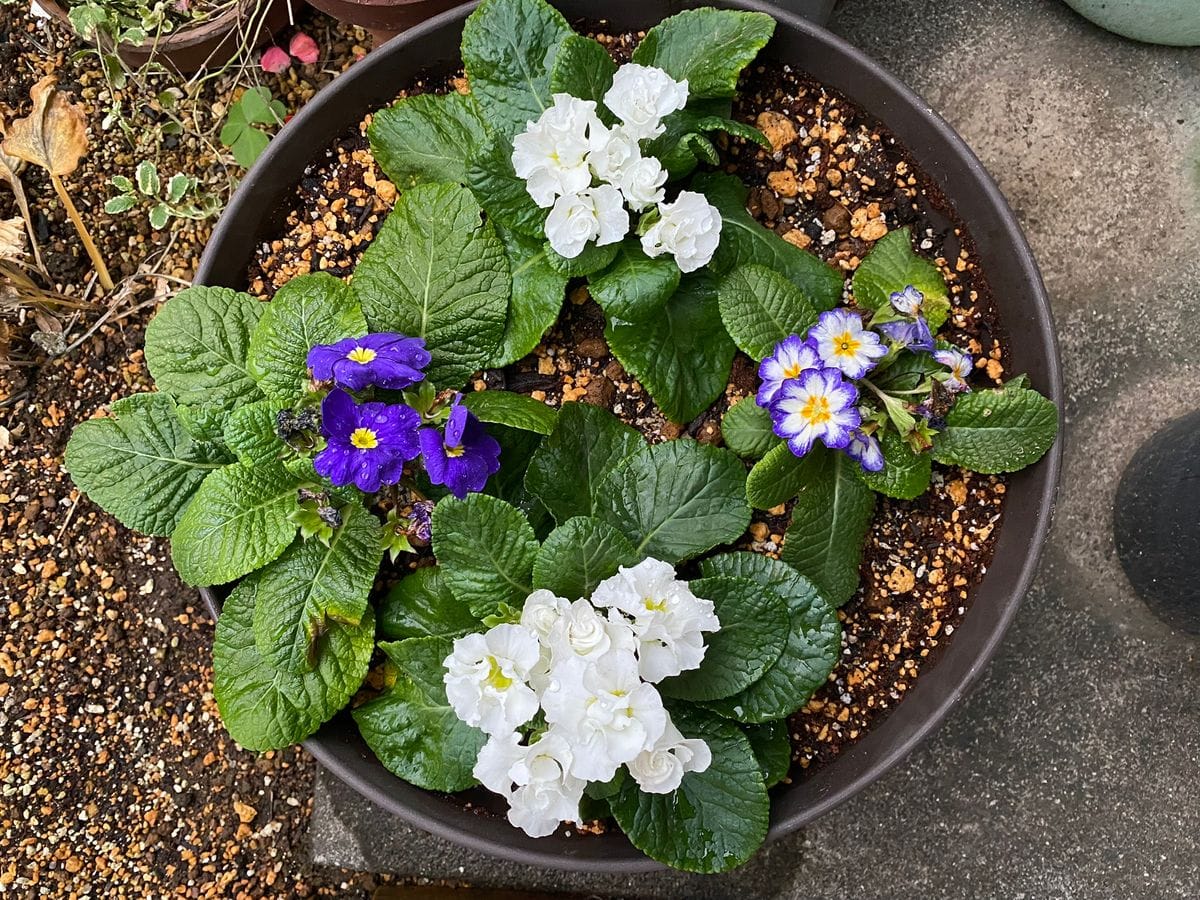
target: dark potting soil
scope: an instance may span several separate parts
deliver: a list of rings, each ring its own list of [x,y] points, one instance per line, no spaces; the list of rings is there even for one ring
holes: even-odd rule
[[[721,139],[722,168],[739,176],[750,188],[748,208],[757,220],[791,243],[814,252],[849,276],[876,241],[895,228],[911,227],[921,253],[937,263],[951,290],[952,313],[941,336],[969,350],[977,361],[976,386],[1001,383],[1006,361],[1000,321],[970,238],[932,182],[886,129],[843,97],[788,66],[767,62],[746,73],[734,115],[759,127],[771,140],[772,152],[738,139]],[[1007,479],[936,465],[930,491],[912,502],[881,498],[864,550],[859,591],[840,611],[843,628],[843,656],[825,686],[790,720],[794,754],[793,779],[829,763],[900,703],[925,666],[933,664],[970,607],[972,592],[990,564],[1002,511]],[[499,388],[525,393],[556,407],[572,400],[605,406],[656,443],[686,434],[705,442],[721,445],[720,420],[728,406],[755,391],[756,364],[739,352],[724,396],[691,423],[671,423],[611,354],[604,339],[604,315],[581,284],[573,284],[559,321],[532,354],[506,369],[479,373],[474,389]],[[247,274],[251,293],[267,299],[290,278],[316,270],[348,278],[394,203],[398,192],[374,162],[365,135],[369,115],[356,130],[342,136],[307,168],[275,239],[260,246]],[[757,515],[738,547],[772,555],[779,553],[789,512],[786,505]],[[403,94],[468,90],[461,73],[418,78]],[[629,57],[639,35],[610,36],[588,28],[620,61]]]

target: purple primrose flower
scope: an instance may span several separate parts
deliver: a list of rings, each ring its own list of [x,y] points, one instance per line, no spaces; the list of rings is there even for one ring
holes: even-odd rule
[[[926,351],[932,351],[935,347],[935,341],[927,322],[924,318],[919,316],[915,321],[908,322],[902,321],[896,321],[884,323],[877,326],[878,330],[898,347]]]
[[[858,390],[836,368],[809,369],[796,378],[785,381],[770,408],[775,434],[786,441],[794,455],[801,457],[808,453],[816,439],[820,439],[828,448],[843,449],[848,446],[861,423],[861,416],[857,408]]]
[[[908,285],[901,291],[891,293],[889,297],[891,304],[900,313],[915,318],[923,313],[924,294],[913,285]]]
[[[956,348],[944,350],[938,350],[932,354],[934,359],[939,363],[948,367],[950,371],[948,377],[944,379],[943,384],[945,388],[953,393],[971,390],[966,381],[972,370],[973,365],[972,356]]]
[[[406,462],[419,455],[418,431],[421,416],[407,405],[376,402],[357,404],[349,394],[335,387],[323,400],[321,430],[328,444],[313,460],[316,471],[337,486],[352,484],[368,494],[378,491],[382,485],[399,483]]]
[[[408,516],[409,533],[423,543],[427,543],[431,540],[433,503],[429,501],[415,501]]]
[[[767,407],[774,400],[782,384],[788,379],[797,377],[805,370],[822,367],[822,363],[813,344],[797,335],[792,335],[777,343],[771,355],[763,359],[758,372],[762,382],[755,399],[759,406]]]
[[[883,346],[877,334],[864,329],[860,315],[846,309],[836,309],[821,314],[816,325],[809,331],[809,337],[815,344],[817,352],[825,365],[839,369],[848,377],[857,379],[866,375],[875,365],[877,360],[887,354],[887,348]]]
[[[482,490],[490,476],[499,470],[500,444],[484,430],[482,423],[461,403],[461,395],[456,395],[443,431],[433,426],[422,427],[418,436],[426,470],[432,483],[445,486],[460,500],[469,492]]]
[[[408,337],[398,333],[381,332],[341,340],[333,344],[313,346],[309,352],[307,363],[317,381],[334,381],[338,386],[353,390],[361,390],[372,385],[387,389],[404,389],[424,379],[423,368],[429,364],[431,358],[423,339]]]
[[[865,472],[879,472],[884,468],[885,460],[878,440],[873,436],[857,428],[853,433],[845,451],[849,456],[861,465]]]

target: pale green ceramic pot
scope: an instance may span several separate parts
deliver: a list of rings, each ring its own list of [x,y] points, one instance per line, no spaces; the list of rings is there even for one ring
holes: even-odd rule
[[[1200,46],[1200,0],[1064,0],[1079,13],[1107,30],[1126,37],[1150,43],[1178,46]]]

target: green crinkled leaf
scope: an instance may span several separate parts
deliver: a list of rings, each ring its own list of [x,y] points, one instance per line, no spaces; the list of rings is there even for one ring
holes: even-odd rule
[[[884,369],[872,371],[871,380],[881,391],[893,393],[916,390],[925,378],[935,373],[946,371],[945,367],[936,361],[931,354],[920,352],[903,352]]]
[[[484,120],[499,134],[508,138],[525,129],[527,121],[536,121],[544,110],[552,104],[550,78],[556,55],[563,41],[574,33],[564,17],[542,0],[484,0],[464,23],[461,52],[472,92],[478,99]]]
[[[692,188],[704,193],[721,214],[723,222],[720,243],[710,267],[719,274],[723,274],[742,264],[755,263],[780,273],[795,285],[818,312],[833,308],[841,300],[844,283],[841,274],[816,256],[785,241],[777,234],[758,223],[745,208],[746,188],[735,176],[721,173],[706,173],[695,177]]]
[[[668,18],[649,30],[633,54],[633,62],[662,68],[675,79],[688,81],[689,95],[695,97],[732,97],[736,92],[738,78],[745,67],[750,64],[774,33],[775,22],[768,14],[703,8],[684,11]]]
[[[430,636],[456,638],[476,630],[479,623],[470,613],[466,605],[456,600],[446,586],[439,565],[417,569],[392,587],[380,605],[378,613],[378,628],[382,637],[391,640]]]
[[[277,559],[256,574],[257,592],[254,619],[256,643],[261,656],[277,670],[294,673],[310,671],[314,665],[317,640],[332,620],[351,625],[359,624],[367,608],[369,595],[383,555],[382,528],[377,518],[360,505],[347,505],[341,509],[343,524],[335,530],[327,545],[315,538],[296,541]]]
[[[483,422],[500,424],[543,435],[551,434],[557,420],[557,409],[527,395],[500,390],[487,390],[464,394],[462,403]]]
[[[724,716],[748,723],[760,723],[784,719],[802,707],[827,680],[838,660],[841,649],[841,628],[835,610],[820,594],[812,582],[784,563],[759,554],[740,552],[715,556],[701,563],[703,575],[746,578],[779,594],[787,606],[788,622],[786,642],[778,658],[757,681],[739,693],[704,705]]]
[[[466,183],[494,223],[537,241],[540,245],[544,240],[544,225],[548,210],[539,208],[528,193],[525,180],[516,176],[511,159],[512,153],[511,139],[497,134],[483,145],[472,158],[467,168]]]
[[[591,516],[596,514],[599,485],[606,474],[644,445],[644,440],[635,430],[621,422],[609,411],[588,404],[573,402],[563,404],[555,427],[531,459],[526,476],[526,487],[545,504],[557,522],[563,523],[575,516]]]
[[[853,596],[858,586],[863,543],[872,518],[875,496],[854,471],[859,465],[842,452],[816,447],[802,460],[802,487],[796,499],[780,558],[814,583],[822,595],[835,606],[841,606]]]
[[[681,275],[679,268],[668,254],[652,259],[644,253],[638,240],[632,238],[624,240],[612,265],[589,280],[590,293],[609,316],[628,322],[639,322],[653,317],[661,311],[679,286]]]
[[[351,285],[372,330],[397,332],[424,338],[432,359],[426,375],[440,387],[459,387],[476,370],[490,363],[503,337],[512,283],[503,245],[468,190],[453,184],[423,184],[406,191],[363,256]]]
[[[780,439],[774,434],[771,417],[768,410],[758,405],[753,396],[748,396],[732,405],[722,419],[721,432],[727,446],[744,459],[760,459],[780,443]]]
[[[174,397],[179,406],[204,407],[220,419],[238,405],[263,399],[263,395],[248,368],[247,359],[251,333],[267,306],[248,295],[223,288],[198,286],[185,289],[165,304],[147,327],[145,338],[145,358],[158,389]]]
[[[691,421],[719,397],[727,385],[735,346],[720,322],[715,283],[711,275],[701,271],[682,278],[678,289],[661,310],[641,323],[627,323],[609,319],[605,334],[612,353],[646,388],[655,402],[672,421],[684,423]]]
[[[705,135],[693,132],[689,132],[680,139],[680,149],[689,153],[698,160],[713,166],[720,165],[720,155],[714,143]]]
[[[713,756],[708,770],[685,774],[680,787],[670,794],[641,793],[633,779],[627,779],[618,795],[609,800],[613,815],[632,843],[653,859],[676,868],[707,874],[728,871],[747,861],[764,841],[768,830],[770,804],[759,763],[747,738],[737,726],[696,710],[674,708],[671,712],[674,723],[685,737],[705,740]]]
[[[276,422],[280,406],[273,401],[265,400],[236,408],[226,420],[223,435],[224,443],[240,462],[248,466],[267,464],[281,460],[290,451],[276,433]]]
[[[741,138],[756,144],[768,150],[772,150],[772,144],[762,131],[752,125],[732,119],[727,116],[705,116],[696,123],[695,130],[699,132],[705,132],[722,131],[732,136]]]
[[[310,349],[317,344],[331,344],[343,338],[360,336],[368,330],[360,307],[346,283],[326,273],[315,273],[294,278],[281,287],[265,310],[252,333],[248,356],[250,370],[264,394],[282,404],[291,404],[303,396],[308,380],[307,356]]]
[[[529,491],[525,483],[525,477],[531,460],[543,441],[543,436],[535,432],[497,424],[488,424],[487,429],[489,434],[497,440],[501,446],[500,470],[490,478],[483,492],[509,502],[524,514],[540,539],[550,532],[553,525],[549,512],[539,499]]]
[[[688,136],[697,134],[703,122],[728,119],[732,112],[731,100],[725,99],[708,99],[690,98],[688,106],[665,117],[662,121],[664,132],[648,143],[643,154],[658,158],[668,173],[670,182],[678,180],[693,172],[699,161],[690,147]]]
[[[980,473],[1012,472],[1027,467],[1042,457],[1053,444],[1057,434],[1058,413],[1054,403],[1034,390],[1010,384],[999,390],[984,390],[959,396],[946,418],[946,429],[934,437],[933,458],[944,464],[958,465]]]
[[[745,468],[734,453],[686,438],[641,448],[603,478],[596,492],[596,515],[614,525],[633,543],[636,552],[675,564],[740,536],[749,524],[750,512],[745,499]]]
[[[365,741],[386,768],[401,778],[423,789],[448,792],[463,790],[476,783],[472,771],[479,752],[486,741],[485,733],[461,721],[449,704],[442,681],[443,661],[452,651],[452,643],[448,638],[424,637],[380,645],[398,672],[396,681],[385,693],[355,709],[352,714]]]
[[[557,53],[550,79],[550,94],[565,93],[577,98],[596,101],[598,113],[603,113],[602,99],[611,86],[617,67],[605,48],[595,40],[580,34],[570,34],[562,42]]]
[[[80,489],[125,526],[149,535],[171,535],[191,498],[207,476],[227,461],[217,449],[195,442],[179,422],[172,397],[162,393],[135,394],[112,405],[113,417],[92,419],[77,425],[65,450],[65,466]]]
[[[494,612],[501,603],[520,606],[531,591],[532,568],[538,549],[538,542],[532,528],[520,510],[505,501],[483,494],[470,494],[463,501],[449,496],[438,503],[433,512],[433,547],[447,587],[456,598],[470,607],[473,614],[481,616]]]
[[[893,498],[909,500],[921,496],[928,488],[931,480],[932,458],[930,452],[915,453],[905,439],[892,429],[888,429],[881,440],[885,463],[884,469],[879,472],[867,472],[860,469],[858,474],[872,490]]]
[[[487,128],[475,97],[452,92],[444,95],[424,94],[401,99],[393,106],[376,112],[368,131],[372,154],[390,180],[403,188],[422,182],[465,182],[468,161],[487,139]]]
[[[793,335],[803,335],[817,322],[817,312],[796,286],[778,272],[756,264],[746,264],[737,267],[724,276],[720,283],[718,294],[721,317],[726,329],[739,348],[757,362],[770,355],[779,342]]]
[[[591,243],[575,258],[566,258],[559,255],[546,243],[546,258],[551,268],[560,274],[569,277],[585,277],[601,271],[613,263],[621,247],[621,243],[614,243],[601,246]]]
[[[526,238],[503,226],[497,226],[497,232],[505,246],[512,279],[512,296],[508,305],[506,326],[500,347],[490,363],[492,367],[506,366],[528,355],[557,320],[564,301],[568,277],[554,270],[548,259],[550,251],[542,241]]]
[[[634,566],[641,559],[627,539],[611,525],[599,519],[586,517],[576,517],[570,519],[550,533],[537,555],[533,571],[533,588],[544,588],[571,600],[590,597],[596,586],[605,579],[617,573],[619,566]]]
[[[792,758],[792,747],[787,722],[774,722],[761,725],[747,726],[743,730],[759,763],[766,786],[768,789],[786,778],[790,770]]]
[[[250,466],[236,463],[214,472],[198,489],[172,535],[171,546],[172,560],[182,579],[190,585],[200,586],[226,583],[255,570],[278,557],[292,541],[297,527],[288,517],[297,506],[296,490],[299,480],[279,464]]]
[[[364,681],[374,646],[374,619],[369,607],[358,626],[350,626],[334,623],[318,642],[315,667],[302,675],[276,671],[258,652],[253,624],[257,580],[252,576],[238,584],[225,602],[217,623],[213,649],[214,693],[221,719],[235,742],[249,750],[281,749],[306,738],[347,704]]]
[[[695,580],[688,585],[697,596],[713,601],[720,624],[720,630],[705,635],[706,652],[700,667],[664,680],[657,686],[664,696],[694,701],[710,701],[731,696],[753,686],[779,659],[788,636],[789,616],[786,602],[777,592],[748,578],[719,575]]]
[[[753,508],[766,510],[771,509],[791,499],[803,488],[809,469],[803,465],[803,461],[795,456],[785,442],[778,442],[751,469],[747,478],[747,500]]]
[[[907,285],[913,285],[925,295],[926,317],[932,330],[936,332],[946,318],[949,307],[946,284],[936,265],[916,254],[912,247],[910,229],[906,227],[890,232],[876,242],[855,271],[852,281],[852,290],[856,303],[862,308],[877,309],[890,305],[890,293],[902,291]]]
[[[180,422],[191,437],[199,442],[209,444],[223,444],[223,430],[230,412],[222,402],[213,404],[177,405],[176,413]],[[256,400],[247,402],[261,402]]]

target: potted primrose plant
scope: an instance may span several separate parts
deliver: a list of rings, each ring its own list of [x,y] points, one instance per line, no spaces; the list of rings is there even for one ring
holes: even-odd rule
[[[581,869],[634,871],[658,863],[707,874],[740,866],[767,839],[810,819],[875,777],[935,724],[994,647],[1027,579],[1046,523],[1020,514],[1049,504],[1056,470],[1057,407],[1024,377],[1001,377],[1021,351],[983,338],[983,274],[966,287],[970,250],[953,265],[921,256],[920,212],[865,203],[853,213],[817,185],[816,174],[848,201],[890,177],[869,164],[863,144],[886,145],[881,126],[853,123],[844,103],[759,53],[805,54],[822,78],[842,64],[859,67],[866,102],[902,95],[909,106],[892,120],[950,159],[970,159],[949,131],[867,63],[818,29],[749,2],[643,22],[644,4],[615,7],[607,44],[579,31],[543,0],[487,0],[401,38],[318,97],[252,171],[207,251],[201,282],[168,302],[146,331],[146,359],[158,391],[126,398],[73,434],[65,462],[79,486],[130,528],[170,536],[175,568],[220,610],[214,649],[215,693],[225,726],[243,747],[265,749],[300,742],[380,804],[437,833],[516,859]],[[342,275],[285,273],[253,249],[285,227],[274,216],[315,151],[372,112],[368,150],[389,183],[378,224],[348,267],[323,256]],[[913,520],[936,528],[929,571],[895,565],[885,595],[935,610],[955,597],[957,631],[937,664],[901,689],[927,697],[841,733],[871,672],[886,669],[892,641],[865,640],[888,551],[879,531]],[[1014,288],[1004,315],[1044,324],[1045,301],[1018,231],[978,167],[964,166],[947,189],[980,186],[979,223],[995,223],[993,286]],[[466,77],[379,110],[401,81],[453,53],[460,39]],[[959,495],[1018,512],[997,531],[998,513],[965,534]],[[1046,329],[1024,358],[1057,399],[1053,347]],[[895,161],[896,191],[916,199],[916,155]],[[268,303],[238,291],[251,264]],[[786,226],[812,214],[815,236]],[[751,72],[770,73],[770,96]],[[767,180],[748,199],[745,179]],[[918,505],[934,493],[952,506]]]

